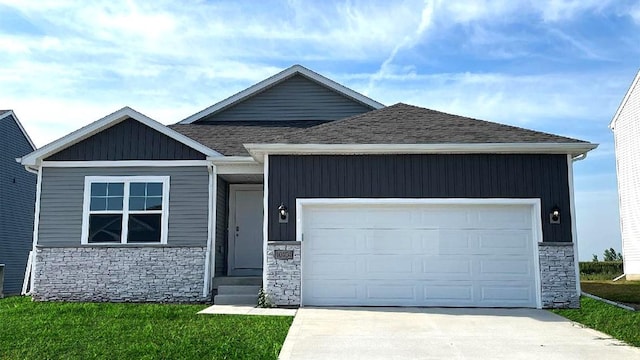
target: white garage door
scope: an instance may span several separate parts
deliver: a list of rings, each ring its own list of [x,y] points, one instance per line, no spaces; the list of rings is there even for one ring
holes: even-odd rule
[[[538,298],[536,280],[537,263],[534,256],[534,237],[536,225],[532,223],[532,205],[472,204],[362,204],[302,205],[303,236],[302,251],[302,305],[436,306],[509,307],[536,307]]]

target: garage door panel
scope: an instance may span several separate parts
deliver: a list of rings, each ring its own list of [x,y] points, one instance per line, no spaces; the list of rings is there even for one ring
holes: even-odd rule
[[[308,245],[315,254],[343,254],[346,252],[352,252],[357,251],[359,239],[365,238],[364,236],[356,231],[337,229],[314,229],[307,232],[307,237],[315,240],[312,242],[308,242]]]
[[[492,285],[481,285],[481,301],[490,303],[493,302],[499,302],[507,304],[522,303],[527,303],[532,296],[533,289],[529,286],[515,285],[510,285],[502,283],[496,283]]]
[[[508,206],[496,205],[439,205],[382,206],[346,205],[333,214],[324,207],[317,221],[315,207],[304,208],[304,241],[302,245],[302,293],[303,305],[433,306],[535,307],[537,298],[531,206],[527,205]]]
[[[416,286],[412,284],[403,285],[395,284],[365,284],[365,290],[367,299],[376,300],[387,300],[391,301],[408,300],[412,302],[416,301]]]
[[[414,273],[414,267],[412,257],[402,256],[376,255],[364,257],[365,269],[366,274],[376,274],[373,276],[379,276],[379,274],[389,274],[395,277],[400,274],[405,275]]]
[[[423,286],[423,299],[426,301],[436,301],[440,304],[445,303],[454,303],[458,304],[462,303],[467,304],[472,303],[473,299],[473,285],[469,282],[466,284],[436,284]]]
[[[422,271],[425,276],[442,275],[442,274],[449,275],[451,274],[460,275],[460,274],[469,276],[471,273],[471,259],[451,258],[445,258],[433,256],[429,257],[423,258],[422,263]]]
[[[523,275],[526,276],[531,275],[531,269],[532,267],[529,259],[519,259],[507,260],[487,259],[485,260],[479,260],[480,268],[479,270],[480,274],[484,275],[495,276],[493,275],[519,276]]]
[[[350,278],[351,274],[358,274],[358,267],[357,258],[342,255],[338,256],[328,255],[322,255],[305,262],[304,266],[305,270],[305,273],[310,274],[308,278],[324,278],[331,279]]]
[[[492,250],[510,249],[523,249],[530,248],[532,245],[531,230],[510,230],[508,231],[482,231],[478,232],[478,245],[480,248]],[[516,254],[521,251],[517,250]]]
[[[531,212],[529,209],[525,209],[521,206],[514,206],[504,205],[506,206],[494,207],[477,207],[476,211],[478,222],[477,224],[478,228],[491,229],[531,229],[531,220],[532,222]]]

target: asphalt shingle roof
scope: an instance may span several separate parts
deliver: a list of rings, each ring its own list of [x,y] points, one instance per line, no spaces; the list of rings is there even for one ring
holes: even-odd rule
[[[317,121],[303,120],[305,121],[240,121],[218,122],[210,122],[206,124],[179,124],[169,125],[170,128],[208,147],[221,153],[226,156],[249,156],[243,144],[247,143],[261,143],[268,142],[279,136],[298,130],[315,126],[325,122]]]
[[[275,139],[274,143],[307,144],[424,144],[461,143],[587,143],[580,140],[502,124],[455,115],[410,105],[399,103],[394,105],[377,110],[282,135]]]
[[[310,121],[236,121],[202,124],[176,124],[169,127],[227,156],[248,156],[243,144],[254,143],[324,144],[448,144],[509,143],[589,143],[580,140],[502,124],[455,115],[401,103],[340,120],[326,122]]]

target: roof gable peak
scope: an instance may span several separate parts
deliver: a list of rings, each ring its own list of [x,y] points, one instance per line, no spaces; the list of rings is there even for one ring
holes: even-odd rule
[[[218,113],[250,98],[260,93],[297,75],[302,76],[339,94],[373,109],[381,109],[384,105],[370,98],[344,86],[299,64],[295,64],[286,69],[239,92],[180,121],[179,124],[190,124],[210,115]]]
[[[34,151],[37,148],[28,134],[21,123],[18,118],[13,111],[14,110],[0,110],[0,120],[2,120],[8,118],[12,118],[15,122],[22,133]]]
[[[634,92],[635,91],[640,91],[638,88],[640,88],[640,68],[635,77],[627,91],[625,95],[617,109],[609,125],[610,130],[614,130],[617,121],[620,116],[622,111]]]

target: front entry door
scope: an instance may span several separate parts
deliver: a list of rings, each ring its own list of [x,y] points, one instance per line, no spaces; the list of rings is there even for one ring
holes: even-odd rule
[[[229,243],[228,270],[228,275],[233,276],[261,276],[263,264],[263,192],[262,185],[230,185]]]

